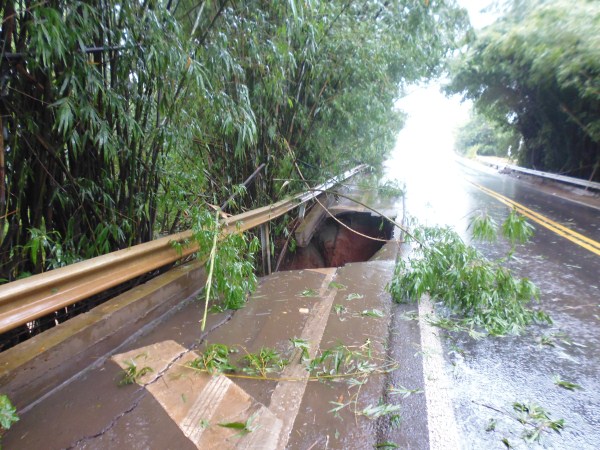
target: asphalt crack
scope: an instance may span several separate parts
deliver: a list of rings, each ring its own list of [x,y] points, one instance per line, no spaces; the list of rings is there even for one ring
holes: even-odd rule
[[[185,355],[199,348],[205,341],[208,335],[224,325],[233,318],[235,311],[231,311],[224,317],[201,335],[197,342],[187,349],[176,355],[166,367],[156,374],[156,377],[150,382],[140,386],[136,393],[139,391],[140,395],[128,408],[112,418],[109,424],[95,434],[82,437],[65,449],[67,450],[78,448],[86,442],[92,441],[101,437],[114,428],[119,422],[123,418],[134,411],[148,394],[146,387],[155,383],[162,379],[163,375]]]
[[[85,436],[79,439],[72,444],[68,447],[66,447],[66,450],[69,450],[77,448],[82,444],[93,440],[98,438],[102,436],[108,432],[117,425],[120,420],[135,410],[146,396],[148,392],[142,387],[137,391],[141,393],[140,397],[137,398],[129,408],[115,416],[110,422],[110,423],[97,433],[93,435]]]

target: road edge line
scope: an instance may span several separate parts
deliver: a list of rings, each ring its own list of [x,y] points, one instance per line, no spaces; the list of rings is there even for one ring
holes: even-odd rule
[[[428,316],[435,313],[431,302],[428,296],[423,296],[418,303],[419,319],[423,365],[424,390],[426,399],[430,449],[435,450],[456,449],[461,448],[458,428],[450,395],[451,387],[446,373],[442,347],[440,339],[436,331],[437,329],[428,322]]]

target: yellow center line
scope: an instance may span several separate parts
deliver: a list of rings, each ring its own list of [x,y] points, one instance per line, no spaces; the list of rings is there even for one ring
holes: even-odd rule
[[[542,226],[578,245],[590,251],[595,254],[600,256],[600,242],[591,239],[540,214],[496,192],[478,184],[470,181],[468,182],[483,192],[512,208]]]

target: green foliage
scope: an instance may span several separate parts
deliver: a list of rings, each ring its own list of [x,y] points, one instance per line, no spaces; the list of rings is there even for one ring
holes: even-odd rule
[[[153,368],[146,366],[140,366],[136,360],[140,358],[146,358],[148,355],[142,354],[124,362],[126,367],[121,374],[121,378],[119,382],[119,386],[123,386],[136,383],[140,378],[149,373],[153,372]]]
[[[247,374],[266,378],[268,374],[281,372],[285,368],[288,363],[276,350],[266,347],[261,348],[257,353],[248,353],[240,359],[241,368],[231,362],[230,355],[239,351],[224,344],[210,344],[200,356],[187,364],[189,367],[212,374],[219,374],[237,372],[241,371]],[[302,355],[308,357],[308,342],[301,339],[292,339],[293,347],[302,349]]]
[[[7,178],[2,181],[7,203],[0,204],[1,230],[8,224],[8,231],[1,236],[4,251],[0,257],[0,270],[5,278],[14,279],[23,271],[37,272],[152,239],[154,235],[164,159],[177,147],[189,145],[197,124],[190,124],[187,95],[201,92],[202,72],[197,64],[188,64],[189,43],[176,20],[165,7],[136,2],[59,1],[25,6],[21,1],[16,9],[13,1],[2,3],[3,52],[16,56],[2,60],[1,70],[7,95],[2,96],[2,127],[6,137],[1,151],[6,158]],[[60,249],[50,250],[51,241],[60,242]]]
[[[593,1],[546,0],[548,1],[513,2],[514,7],[497,22],[481,31],[465,53],[454,64],[448,92],[463,93],[464,97],[473,100],[477,109],[499,125],[501,129],[511,128],[514,134],[522,136],[523,144],[517,149],[520,164],[530,167],[587,177],[600,175],[600,110],[598,106],[600,99],[600,62],[596,32],[600,19],[600,3]]]
[[[519,214],[515,209],[511,209],[508,216],[501,225],[501,233],[504,238],[508,240],[513,247],[519,244],[526,244],[533,236],[535,229],[526,219],[523,215]],[[469,226],[474,239],[484,241],[492,242],[496,240],[498,227],[496,221],[488,214],[484,212],[480,214],[472,216]]]
[[[378,318],[384,317],[384,313],[381,311],[377,309],[372,309],[370,310],[363,310],[361,313],[362,316]]]
[[[392,108],[404,85],[440,73],[443,57],[456,46],[467,28],[466,14],[453,2],[425,2],[409,0],[350,2],[343,1],[233,2],[141,2],[59,0],[40,3],[5,1],[0,7],[3,56],[0,66],[3,85],[0,102],[6,174],[0,192],[0,277],[11,281],[26,272],[39,272],[153,239],[195,225],[195,210],[223,203],[262,162],[267,166],[248,187],[248,194],[230,210],[261,206],[301,186],[297,183],[283,187],[274,178],[288,179],[298,162],[311,178],[320,178],[360,161],[376,165],[383,161],[403,120]]]
[[[572,345],[571,341],[565,333],[559,332],[554,332],[556,333],[544,334],[537,338],[536,339],[540,346],[546,346],[555,347],[558,341],[564,344],[568,345]]]
[[[497,421],[494,419],[490,419],[485,429],[486,432],[490,432],[495,430],[496,429]]]
[[[554,384],[565,389],[572,391],[577,390],[582,388],[579,384],[564,380],[560,377],[561,376],[557,374],[553,376],[553,380]]]
[[[378,361],[382,364],[378,364],[372,350],[370,341],[367,341],[365,344],[357,348],[352,348],[341,344],[327,349],[323,349],[311,360],[307,362],[307,369],[314,377],[328,377],[332,379],[349,377],[348,382],[351,386],[363,384],[360,380],[376,372],[382,373],[397,367],[395,363],[391,361]]]
[[[212,276],[208,279],[205,293],[209,295],[208,301],[214,302],[217,310],[239,309],[244,306],[249,293],[254,291],[257,281],[254,269],[254,255],[260,246],[257,237],[251,238],[246,234],[240,232],[224,235],[219,227],[218,217],[203,209],[196,209],[193,213],[194,221],[192,230],[193,236],[199,247],[198,255],[200,259],[208,259],[207,267]],[[214,289],[208,288],[214,285]]]
[[[458,315],[460,319],[441,318],[450,322],[444,326],[451,329],[470,331],[475,338],[479,333],[472,328],[482,328],[492,335],[503,335],[509,333],[518,333],[534,321],[551,323],[549,316],[543,312],[530,309],[527,305],[533,299],[537,300],[539,296],[538,288],[529,280],[516,278],[509,269],[500,263],[488,260],[475,248],[464,243],[456,232],[446,227],[419,227],[413,233],[421,244],[416,250],[417,256],[398,261],[393,278],[388,288],[396,302],[417,301],[426,293],[435,301],[440,301],[447,309],[449,313]],[[509,218],[510,237],[516,240],[528,234],[524,229],[531,231],[520,219],[516,219],[511,211]],[[485,235],[489,234],[490,221],[484,218],[475,225],[476,230]],[[520,225],[522,230],[515,230]]]
[[[238,435],[241,436],[252,432],[256,430],[259,426],[252,424],[256,418],[256,413],[254,413],[244,422],[235,422],[219,423],[218,425],[221,427],[237,430],[239,432]]]
[[[518,414],[517,418],[525,427],[522,436],[526,442],[531,443],[539,441],[543,432],[554,431],[560,434],[561,431],[564,427],[564,419],[551,420],[548,412],[538,405],[525,403],[515,402],[513,405],[513,410]]]
[[[347,309],[344,305],[340,304],[335,304],[333,307],[333,309],[335,313],[338,317],[342,317],[340,316],[347,311]]]
[[[316,297],[318,296],[318,292],[316,290],[312,289],[304,289],[300,294],[301,297]]]
[[[384,182],[380,182],[378,188],[378,192],[380,196],[390,198],[396,198],[404,196],[406,187],[397,180],[388,180]]]
[[[258,352],[250,353],[244,349],[245,355],[235,364],[231,363],[230,355],[238,351],[223,344],[212,344],[197,358],[186,365],[192,369],[213,374],[223,374],[234,377],[251,378],[258,380],[274,380],[273,374],[279,374],[290,364],[301,364],[306,370],[306,375],[296,379],[318,380],[322,382],[345,383],[348,387],[348,394],[352,389],[356,389],[347,402],[330,402],[333,406],[332,412],[336,415],[347,406],[353,406],[353,413],[374,419],[387,415],[393,427],[401,420],[398,406],[381,402],[376,405],[358,406],[358,399],[361,388],[372,375],[388,373],[398,368],[398,363],[373,349],[371,341],[367,340],[363,345],[352,347],[340,344],[330,348],[319,350],[315,357],[310,358],[310,345],[307,340],[299,338],[291,338],[291,360],[284,359],[278,351],[272,348],[263,347]],[[227,424],[218,424],[229,428],[241,430],[247,428],[243,422],[234,422]],[[395,393],[406,396],[419,391],[399,391]],[[282,380],[293,381],[289,377]],[[298,360],[298,349],[301,356]]]
[[[412,395],[415,394],[420,394],[425,392],[421,389],[408,389],[402,386],[398,386],[400,387],[393,387],[389,389],[389,393],[393,395],[399,395],[403,398],[407,398]]]
[[[301,351],[301,359],[304,360],[308,360],[309,358],[309,352],[310,346],[309,342],[305,339],[297,338],[291,338],[290,341],[294,349],[300,349]]]
[[[468,157],[473,157],[477,155],[505,157],[516,154],[519,147],[520,135],[514,129],[505,126],[503,127],[498,123],[487,118],[486,116],[475,111],[466,124],[457,129],[455,147],[455,151]]]
[[[236,367],[230,363],[229,356],[235,351],[224,344],[210,344],[200,356],[187,364],[190,367],[207,372],[211,374],[218,374],[226,372],[235,371]]]
[[[368,418],[373,420],[388,415],[394,414],[400,411],[401,407],[399,405],[395,405],[384,403],[380,403],[376,405],[370,405],[364,408],[361,412],[361,414]]]
[[[481,214],[472,217],[469,225],[473,238],[478,240],[492,242],[496,240],[497,236],[497,223],[490,215],[486,214]]]
[[[288,363],[288,361],[281,358],[281,356],[275,349],[264,347],[257,353],[248,353],[243,357],[243,361],[247,366],[242,369],[245,373],[253,375],[258,375],[264,378],[271,373],[278,373],[282,371]]]
[[[502,233],[505,238],[509,240],[512,245],[519,244],[523,244],[529,241],[533,235],[534,231],[534,227],[526,221],[525,217],[519,214],[513,209],[509,212],[509,215],[502,225]]]
[[[13,424],[19,420],[19,418],[16,412],[16,409],[11,402],[7,395],[3,394],[0,394],[0,426],[2,430],[8,430]]]

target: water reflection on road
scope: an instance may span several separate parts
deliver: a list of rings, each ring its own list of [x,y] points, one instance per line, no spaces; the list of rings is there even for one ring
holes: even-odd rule
[[[447,370],[452,382],[452,397],[464,448],[506,448],[502,438],[516,448],[540,447],[568,449],[598,448],[600,444],[600,294],[599,290],[600,258],[541,227],[537,227],[535,238],[531,245],[520,247],[512,267],[519,275],[532,279],[542,289],[542,305],[555,321],[554,326],[534,326],[525,335],[483,339],[478,342],[463,336],[446,337],[443,341]],[[440,151],[437,137],[424,135],[418,128],[411,128],[410,119],[408,127],[401,135],[396,153],[388,163],[388,175],[406,183],[407,189],[406,205],[409,214],[418,218],[421,223],[449,225],[464,233],[470,212],[484,208],[500,222],[507,216],[508,208],[472,187],[467,180],[487,185],[507,196],[519,194],[521,203],[537,198],[535,208],[546,202],[553,205],[551,213],[553,218],[576,217],[582,224],[574,223],[574,227],[585,232],[590,223],[600,223],[599,211],[549,199],[536,192],[527,193],[528,186],[488,169],[482,172],[457,164],[449,151]],[[532,428],[519,422],[513,408],[515,402],[540,405],[552,420],[565,419],[565,427],[561,434],[544,431],[539,443],[527,444],[522,438],[522,432]],[[504,243],[483,245],[481,249],[490,257],[503,256],[509,248]],[[555,385],[554,376],[582,385],[582,390],[570,391]],[[495,422],[495,429],[488,431],[491,419]]]

